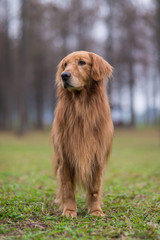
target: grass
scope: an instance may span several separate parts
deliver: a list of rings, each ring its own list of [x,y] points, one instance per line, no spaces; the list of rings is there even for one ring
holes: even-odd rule
[[[52,155],[52,151],[49,132],[33,132],[29,133],[24,137],[19,137],[10,133],[0,133],[0,239],[86,239],[160,239],[160,145],[158,145],[158,133],[154,129],[142,130],[116,130],[114,140],[113,151],[106,173],[104,180],[103,193],[103,209],[106,218],[92,217],[87,213],[87,207],[85,201],[85,193],[81,191],[77,193],[78,216],[77,219],[68,219],[62,216],[54,202],[56,191],[56,181],[52,173],[52,165],[51,161]]]

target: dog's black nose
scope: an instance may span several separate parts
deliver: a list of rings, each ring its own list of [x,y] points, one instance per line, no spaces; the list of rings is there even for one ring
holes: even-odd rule
[[[63,72],[61,75],[62,80],[65,81],[69,80],[69,79],[71,75],[71,73],[69,72]]]

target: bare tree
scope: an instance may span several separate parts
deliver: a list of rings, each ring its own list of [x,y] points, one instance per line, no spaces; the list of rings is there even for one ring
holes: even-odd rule
[[[1,114],[0,118],[1,126],[4,129],[11,129],[12,107],[11,109],[12,101],[12,95],[13,79],[12,75],[13,73],[12,68],[11,41],[9,35],[9,15],[8,2],[7,0],[5,1],[1,1],[0,3],[2,7],[4,15],[4,17],[2,20],[1,24],[1,28],[0,35],[1,35],[0,42],[1,59],[0,63],[1,75],[0,86],[1,98],[1,102],[0,106],[1,110]]]
[[[160,0],[156,0],[156,33],[157,39],[158,53],[158,68],[160,72],[160,24],[159,26],[160,20]]]
[[[160,21],[160,0],[156,0],[156,34],[157,40],[158,56],[158,74],[159,72],[158,76],[159,84],[158,84],[160,87],[160,23],[159,25]],[[159,126],[160,129],[160,116],[158,120]],[[157,92],[160,92],[160,88],[159,91]],[[159,105],[160,107],[160,104]]]
[[[28,45],[29,47],[28,38],[29,40],[28,31],[28,16],[29,6],[28,8],[29,1],[25,0],[22,0],[21,3],[21,30],[20,37],[21,35],[20,44],[20,50],[19,48],[20,53],[19,60],[20,58],[19,67],[20,67],[19,72],[18,92],[17,93],[19,97],[18,103],[19,105],[19,133],[22,134],[27,130],[28,126],[28,120],[27,101],[28,79],[29,79],[29,67],[28,63],[29,53]]]
[[[105,45],[105,58],[109,61],[112,66],[114,66],[115,62],[114,61],[114,24],[115,18],[114,14],[115,10],[115,5],[114,1],[110,0],[108,0],[106,1],[108,8],[108,14],[105,20],[107,31],[108,29],[107,34],[108,36]],[[108,92],[109,97],[110,101],[111,101],[112,85],[112,81],[109,81]],[[112,103],[111,103],[111,107],[112,107]]]

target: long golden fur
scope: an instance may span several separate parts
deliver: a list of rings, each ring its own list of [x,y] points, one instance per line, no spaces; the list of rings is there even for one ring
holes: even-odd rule
[[[101,195],[103,171],[106,160],[109,156],[112,144],[113,126],[110,113],[110,109],[106,94],[106,91],[104,79],[109,77],[112,73],[112,67],[101,57],[93,53],[82,51],[74,52],[65,57],[59,64],[56,78],[56,82],[58,87],[58,103],[55,112],[55,116],[52,128],[52,135],[54,150],[54,159],[58,181],[59,189],[56,200],[63,210],[63,215],[67,216],[76,217],[75,188],[75,184],[77,183],[83,186],[87,190],[88,209],[90,214],[100,216],[104,216],[104,215],[101,209]]]

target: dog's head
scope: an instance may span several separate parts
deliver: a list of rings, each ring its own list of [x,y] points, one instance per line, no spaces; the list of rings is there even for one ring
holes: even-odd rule
[[[81,51],[77,51],[79,52],[74,52],[65,57],[59,64],[58,67],[57,75],[56,80],[58,85],[62,85],[62,87],[68,89],[69,91],[76,90],[81,90],[87,86],[91,80],[94,81],[100,81],[107,77],[111,76],[112,72],[112,68],[110,64],[107,62],[101,57],[93,53],[89,52]]]

